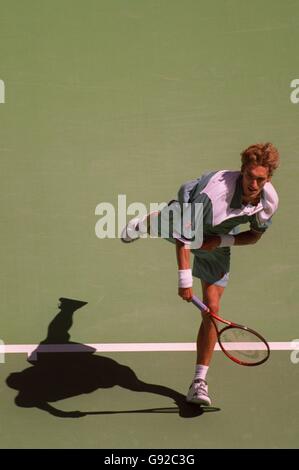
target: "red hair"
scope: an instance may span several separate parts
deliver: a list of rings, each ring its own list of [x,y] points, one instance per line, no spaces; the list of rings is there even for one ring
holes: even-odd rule
[[[269,170],[269,176],[272,176],[273,173],[277,168],[279,164],[279,153],[275,146],[271,143],[259,144],[255,144],[250,146],[241,153],[241,158],[242,164],[241,171],[243,171],[247,165],[251,165],[267,167]]]

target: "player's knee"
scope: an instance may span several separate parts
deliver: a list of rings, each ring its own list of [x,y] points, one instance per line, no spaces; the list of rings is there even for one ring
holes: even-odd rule
[[[217,302],[210,301],[212,302],[207,302],[207,305],[210,311],[211,312],[215,314],[217,314],[219,311],[219,303]]]
[[[210,313],[203,313],[202,316],[203,322],[203,326],[205,330],[209,330],[214,328],[214,325],[211,316],[208,314]],[[210,311],[216,314],[219,310],[219,305],[214,303],[208,303],[205,305],[207,305]]]

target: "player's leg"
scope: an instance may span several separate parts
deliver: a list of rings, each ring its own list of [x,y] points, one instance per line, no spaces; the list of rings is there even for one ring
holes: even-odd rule
[[[197,340],[197,358],[195,370],[195,375],[192,383],[190,387],[186,398],[188,402],[205,405],[211,405],[211,400],[208,394],[208,386],[206,381],[206,377],[217,339],[215,328],[208,314],[202,313],[202,321],[199,330]],[[219,312],[220,300],[224,291],[224,287],[216,284],[212,284],[202,281],[203,302],[215,313]]]
[[[152,237],[159,237],[164,238],[171,242],[175,243],[175,239],[183,235],[180,230],[182,217],[182,211],[180,203],[172,199],[162,210],[153,211],[141,217],[135,217],[129,221],[122,231],[121,236],[121,240],[126,243],[130,243],[144,236],[145,238],[148,234]]]
[[[209,366],[217,339],[217,336],[215,328],[208,314],[202,312],[202,321],[199,330],[197,340],[197,364]],[[202,284],[203,301],[212,312],[217,314],[219,310],[221,297],[224,291],[224,287],[222,287],[216,284],[210,284],[201,280]]]

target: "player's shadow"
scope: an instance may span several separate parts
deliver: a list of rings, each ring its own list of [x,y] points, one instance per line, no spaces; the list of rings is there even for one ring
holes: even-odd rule
[[[70,341],[70,336],[68,332],[72,325],[74,312],[88,303],[72,299],[60,298],[59,312],[49,325],[47,337],[37,348],[29,358],[32,365],[20,372],[11,373],[6,380],[8,386],[18,391],[15,401],[16,405],[22,407],[34,407],[48,412],[57,417],[68,418],[75,418],[97,414],[136,413],[177,413],[184,418],[190,418],[199,416],[206,412],[219,411],[219,408],[203,407],[186,403],[184,395],[170,388],[161,385],[146,383],[140,380],[131,368],[120,364],[114,360],[103,356],[94,354],[95,349],[88,346]],[[117,386],[136,392],[147,392],[169,398],[174,401],[176,406],[170,407],[129,410],[91,411],[64,411],[54,407],[51,403],[68,398],[93,392],[101,388],[108,389]],[[64,349],[73,348],[78,352],[41,352],[41,350],[56,349],[54,345],[63,345]]]

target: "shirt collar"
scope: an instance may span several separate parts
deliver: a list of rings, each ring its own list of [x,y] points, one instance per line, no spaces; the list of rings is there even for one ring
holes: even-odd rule
[[[230,204],[230,208],[235,209],[240,209],[242,206],[242,198],[243,194],[242,181],[242,174],[240,174],[236,181],[235,190]]]

